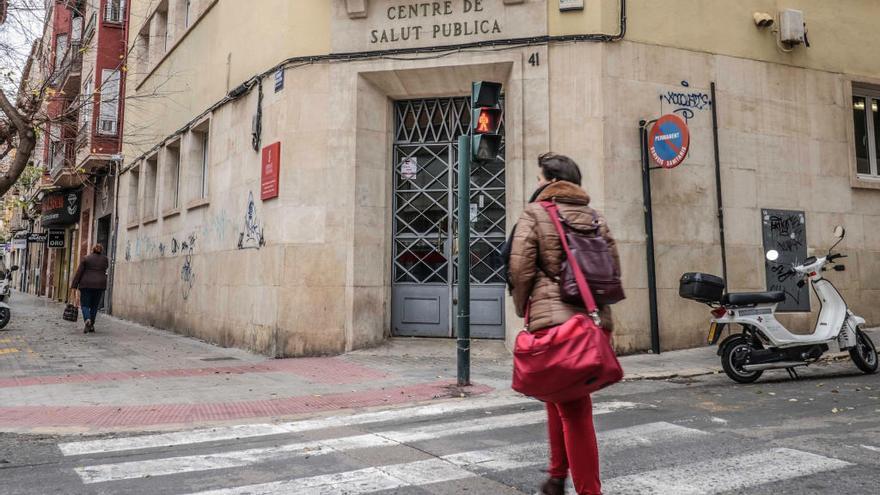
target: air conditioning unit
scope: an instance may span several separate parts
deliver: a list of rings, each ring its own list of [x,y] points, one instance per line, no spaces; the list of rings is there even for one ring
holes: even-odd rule
[[[785,44],[793,46],[805,43],[805,24],[803,11],[791,9],[787,9],[780,12],[779,18],[780,20],[779,32],[780,36],[780,41]]]

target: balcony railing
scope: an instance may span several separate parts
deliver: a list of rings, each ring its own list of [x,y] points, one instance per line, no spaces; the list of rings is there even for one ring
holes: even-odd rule
[[[52,178],[56,178],[67,169],[71,170],[76,160],[75,154],[76,150],[75,139],[66,139],[56,143],[50,161],[50,173]]]
[[[81,44],[79,40],[75,40],[68,48],[60,64],[58,64],[52,76],[51,82],[53,86],[66,86],[66,83],[71,76],[79,76],[81,71],[82,59]]]

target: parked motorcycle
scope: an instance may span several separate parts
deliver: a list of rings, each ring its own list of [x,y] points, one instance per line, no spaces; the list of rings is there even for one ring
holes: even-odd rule
[[[839,225],[833,232],[837,241],[824,257],[809,256],[803,263],[786,268],[788,274],[799,278],[799,288],[809,281],[820,302],[821,307],[813,334],[806,335],[792,333],[776,320],[777,305],[785,300],[785,293],[780,291],[749,293],[724,293],[724,280],[716,276],[699,273],[686,273],[681,277],[679,291],[681,297],[705,303],[712,307],[708,339],[710,345],[716,344],[725,328],[738,324],[742,332],[732,333],[720,343],[718,351],[725,374],[738,383],[751,383],[758,379],[766,369],[786,369],[792,378],[797,378],[796,368],[814,363],[826,352],[848,351],[855,365],[867,375],[878,371],[878,355],[872,339],[863,331],[866,321],[852,312],[839,292],[822,274],[830,267],[835,271],[845,271],[845,265],[834,263],[847,255],[832,252],[845,236],[845,229]],[[780,257],[777,251],[771,250],[766,253],[768,261],[775,261]]]
[[[11,318],[11,308],[9,303],[11,296],[12,272],[18,270],[18,266],[13,265],[2,277],[0,280],[0,331],[7,326]]]

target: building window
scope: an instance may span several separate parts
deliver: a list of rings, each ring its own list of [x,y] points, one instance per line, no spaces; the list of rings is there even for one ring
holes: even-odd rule
[[[144,193],[144,201],[143,210],[145,218],[153,218],[156,216],[157,194],[158,164],[158,154],[146,159]]]
[[[192,138],[192,148],[191,152],[192,162],[191,170],[193,199],[202,199],[208,197],[209,165],[210,161],[209,122],[206,121],[193,129],[191,134]]]
[[[86,137],[90,131],[90,127],[93,111],[94,101],[92,76],[90,73],[87,77],[80,96],[81,100],[80,116],[81,126],[79,133],[82,137]]]
[[[130,224],[136,223],[139,219],[139,211],[138,207],[139,201],[140,177],[140,171],[138,166],[130,170],[129,175],[128,215],[129,223]]]
[[[180,144],[179,140],[167,145],[165,159],[163,189],[163,211],[169,211],[179,208],[179,187],[180,157],[181,155]]]
[[[168,23],[168,10],[167,3],[158,10],[155,14],[152,22],[156,24],[154,38],[160,41],[162,48],[162,54],[167,53],[169,42],[169,35],[170,35]]]
[[[98,133],[102,135],[109,135],[116,136],[118,129],[119,97],[120,91],[120,72],[117,70],[105,69],[102,72],[100,114],[98,126]]]
[[[878,153],[880,153],[880,89],[853,88],[853,111],[855,138],[856,169],[859,176],[874,178],[880,178],[880,163],[878,163]]]
[[[141,76],[145,76],[149,71],[150,57],[150,49],[148,25],[146,30],[139,32],[135,41],[135,55]]]
[[[60,34],[56,37],[55,56],[55,70],[57,71],[61,69],[68,47],[68,34]]]
[[[106,0],[105,7],[105,21],[113,23],[121,23],[124,21],[125,9],[126,4],[125,0]]]

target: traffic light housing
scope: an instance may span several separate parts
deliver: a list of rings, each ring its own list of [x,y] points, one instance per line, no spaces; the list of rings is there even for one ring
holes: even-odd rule
[[[472,90],[471,157],[473,161],[480,162],[495,160],[500,150],[502,137],[498,132],[501,123],[502,113],[500,102],[502,84],[488,81],[473,82]]]

